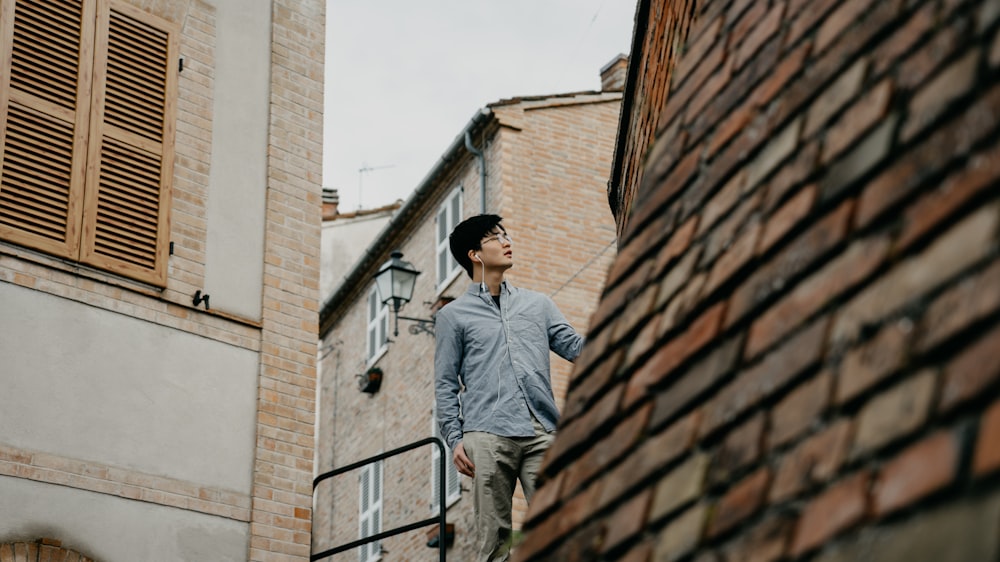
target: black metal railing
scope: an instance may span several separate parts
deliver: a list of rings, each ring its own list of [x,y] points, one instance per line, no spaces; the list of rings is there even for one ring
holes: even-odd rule
[[[436,437],[430,437],[378,455],[373,456],[340,468],[321,474],[314,479],[313,487],[314,493],[320,482],[339,475],[428,444],[433,444],[439,448],[439,512],[437,516],[402,526],[325,550],[311,555],[310,560],[314,561],[329,557],[342,552],[393,536],[421,528],[436,522],[439,526],[439,538],[438,545],[440,562],[445,562],[447,545],[445,540],[446,526],[446,464],[447,460],[443,441]]]

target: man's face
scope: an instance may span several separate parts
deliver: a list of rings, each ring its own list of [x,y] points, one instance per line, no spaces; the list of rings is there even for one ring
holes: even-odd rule
[[[479,255],[485,266],[493,268],[500,268],[507,269],[513,266],[512,239],[501,226],[496,226],[480,242],[481,248]]]

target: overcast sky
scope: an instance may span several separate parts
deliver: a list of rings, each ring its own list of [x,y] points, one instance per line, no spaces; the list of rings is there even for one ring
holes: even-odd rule
[[[620,53],[629,54],[636,0],[328,0],[323,185],[339,189],[341,213],[381,206],[409,196],[478,109],[499,99],[600,89],[599,70]]]

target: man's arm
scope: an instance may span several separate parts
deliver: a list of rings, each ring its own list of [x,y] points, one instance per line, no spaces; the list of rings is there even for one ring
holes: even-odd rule
[[[462,435],[460,403],[458,395],[460,391],[459,375],[462,359],[462,335],[450,316],[441,312],[437,316],[435,324],[435,393],[437,417],[440,433],[450,448],[454,450]]]
[[[575,361],[581,352],[586,339],[577,333],[574,328],[570,325],[551,299],[546,297],[546,311],[549,346],[551,350],[568,361]]]
[[[464,445],[462,441],[461,408],[458,396],[461,388],[459,378],[463,349],[461,332],[448,317],[439,313],[435,323],[435,393],[437,420],[441,433],[453,454],[453,462],[460,473],[473,478],[475,467],[464,451]]]

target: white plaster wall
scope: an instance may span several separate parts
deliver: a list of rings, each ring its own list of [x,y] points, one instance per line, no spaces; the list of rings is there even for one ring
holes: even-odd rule
[[[211,296],[210,304],[214,308],[251,319],[261,318],[263,273],[265,204],[267,184],[267,156],[269,125],[271,47],[271,0],[210,0],[216,8],[217,34],[211,165],[208,190],[205,283],[204,291]]]
[[[330,298],[368,248],[377,235],[394,215],[390,210],[386,212],[349,219],[339,219],[324,223],[322,230],[321,251],[320,294],[322,304]]]
[[[204,561],[221,562],[246,560],[249,541],[249,525],[239,521],[66,487],[47,485],[28,480],[0,476],[0,504],[0,536],[5,541],[32,541],[44,537],[60,540],[63,548],[74,550],[102,562],[129,561],[159,562],[186,561]]]
[[[0,442],[17,447],[103,463],[243,493],[250,493],[255,439],[258,356],[252,351],[10,284],[0,282]]]

